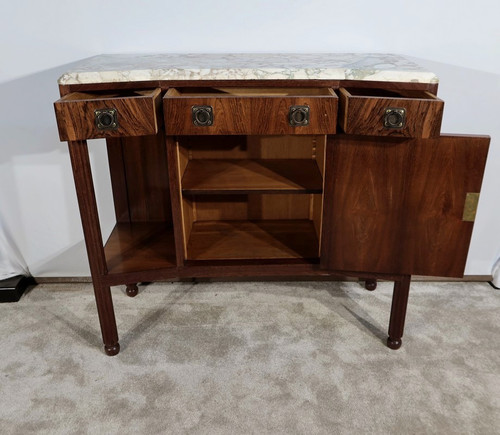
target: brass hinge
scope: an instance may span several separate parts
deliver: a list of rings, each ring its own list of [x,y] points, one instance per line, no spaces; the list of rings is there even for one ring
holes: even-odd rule
[[[466,196],[462,220],[470,222],[474,222],[478,205],[479,197],[479,193],[470,193],[470,192],[466,194]]]

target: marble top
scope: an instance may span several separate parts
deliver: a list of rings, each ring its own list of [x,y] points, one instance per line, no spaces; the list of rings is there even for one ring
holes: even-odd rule
[[[120,54],[95,56],[76,63],[71,70],[61,76],[58,83],[64,85],[140,81],[173,80],[280,80],[284,79],[303,80],[357,80],[395,82],[439,83],[435,74],[426,70],[403,56],[392,54],[368,54],[336,53],[334,54]]]

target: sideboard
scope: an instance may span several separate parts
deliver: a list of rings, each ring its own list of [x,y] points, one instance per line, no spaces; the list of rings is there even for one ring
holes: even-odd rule
[[[392,350],[401,347],[411,275],[450,277],[463,276],[489,144],[488,136],[440,134],[444,102],[437,97],[438,78],[404,57],[393,55],[353,54],[291,55],[266,54],[190,55],[167,54],[163,55],[103,55],[84,60],[59,79],[60,99],[54,103],[60,139],[68,144],[105,351],[114,356],[120,349],[110,286],[125,285],[127,295],[137,295],[138,283],[182,278],[351,276],[364,280],[368,290],[375,290],[377,279],[395,281],[387,343]],[[107,241],[103,242],[87,144],[88,139],[105,138],[117,222]]]

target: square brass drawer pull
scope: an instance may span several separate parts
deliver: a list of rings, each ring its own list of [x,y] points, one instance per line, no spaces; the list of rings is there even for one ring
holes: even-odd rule
[[[109,109],[100,109],[94,111],[95,117],[96,126],[98,130],[114,130],[118,128],[117,110],[113,108]]]
[[[403,128],[405,124],[406,118],[406,108],[386,108],[384,112],[384,127],[389,128]]]
[[[296,105],[290,107],[289,112],[289,121],[290,125],[296,127],[309,125],[309,106],[305,105]]]
[[[200,106],[196,105],[192,107],[192,121],[195,126],[205,126],[207,127],[213,125],[213,110],[212,106],[203,106],[205,105]]]

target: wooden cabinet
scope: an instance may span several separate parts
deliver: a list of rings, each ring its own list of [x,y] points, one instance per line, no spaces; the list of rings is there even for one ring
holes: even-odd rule
[[[126,284],[129,297],[137,295],[137,283],[175,278],[273,276],[354,276],[366,280],[372,290],[377,278],[395,281],[388,344],[393,350],[400,347],[411,275],[459,277],[463,274],[473,225],[474,203],[479,195],[489,142],[489,137],[440,135],[444,102],[436,97],[437,83],[348,81],[344,80],[173,80],[167,76],[163,79],[96,83],[76,83],[61,85],[61,99],[54,103],[61,139],[68,141],[106,353],[112,356],[120,351],[109,285]],[[106,138],[117,225],[105,244],[102,239],[86,140],[94,138]]]

